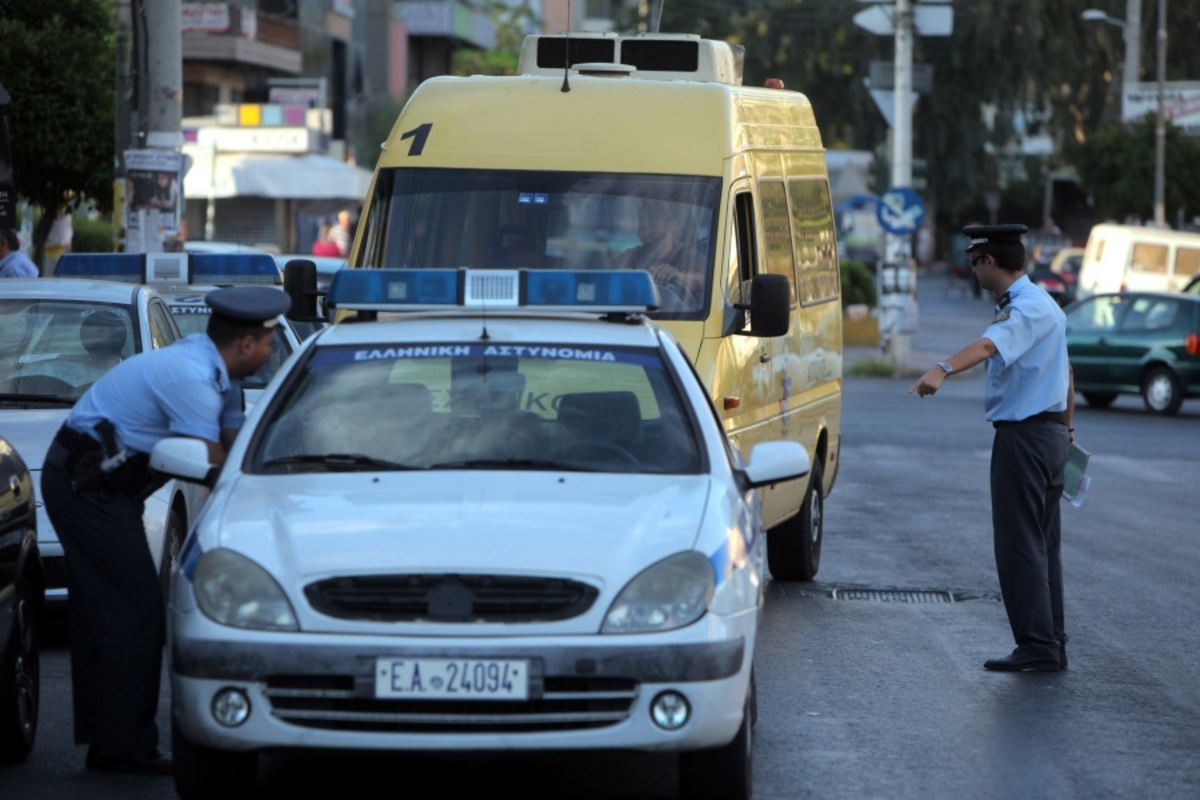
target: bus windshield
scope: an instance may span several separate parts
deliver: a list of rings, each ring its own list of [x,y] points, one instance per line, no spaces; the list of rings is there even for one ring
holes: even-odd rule
[[[648,270],[658,284],[661,302],[659,318],[702,319],[711,287],[711,269],[721,182],[720,177],[542,171],[403,168],[380,171],[366,231],[356,266],[426,268],[630,269]]]

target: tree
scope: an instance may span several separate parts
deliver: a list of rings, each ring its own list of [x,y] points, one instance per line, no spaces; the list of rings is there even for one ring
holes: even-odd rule
[[[496,45],[494,49],[485,51],[460,49],[454,53],[452,71],[456,75],[516,75],[520,50],[525,35],[536,30],[540,22],[529,0],[514,4],[507,3],[502,0],[484,0],[476,5],[493,21],[496,33]]]
[[[17,193],[41,213],[34,229],[34,260],[41,263],[48,231],[60,209],[73,199],[84,195],[105,210],[111,209],[114,153],[114,70],[115,10],[112,0],[0,0],[0,73],[13,100],[8,116]]]

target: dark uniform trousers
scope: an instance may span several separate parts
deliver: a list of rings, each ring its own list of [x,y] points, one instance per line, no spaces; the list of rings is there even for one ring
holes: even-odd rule
[[[1060,499],[1063,491],[1063,474],[1068,456],[1070,440],[1066,425],[1055,422],[1026,421],[997,424],[991,458],[991,490],[995,556],[1002,596],[1018,652],[1040,660],[1057,661],[1066,639],[1063,606]]]
[[[67,469],[67,450],[56,442],[47,454],[41,484],[46,510],[64,549],[66,557],[75,740],[77,744],[90,744],[90,753],[99,756],[140,756],[154,751],[159,741],[156,719],[165,633],[164,601],[147,542],[143,521],[144,502],[123,494],[101,490],[76,491]]]

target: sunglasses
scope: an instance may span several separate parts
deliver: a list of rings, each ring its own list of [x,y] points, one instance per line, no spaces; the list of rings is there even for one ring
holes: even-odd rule
[[[970,265],[973,267],[980,261],[987,257],[986,254],[979,254],[970,256]]]

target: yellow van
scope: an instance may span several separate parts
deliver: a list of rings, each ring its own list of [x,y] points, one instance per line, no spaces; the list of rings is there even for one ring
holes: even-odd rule
[[[1077,298],[1084,298],[1094,294],[1127,291],[1179,292],[1200,270],[1200,234],[1153,228],[1103,223],[1094,226],[1090,232],[1077,282]]]
[[[741,48],[687,34],[530,36],[524,42],[517,76],[438,77],[426,81],[412,94],[383,147],[350,256],[350,267],[588,269],[647,269],[657,280],[663,305],[653,316],[676,335],[704,381],[732,442],[746,453],[758,441],[787,438],[804,443],[814,466],[808,476],[762,491],[770,570],[780,580],[809,580],[818,571],[823,535],[823,500],[834,484],[838,466],[842,386],[842,317],[834,217],[822,142],[809,101],[798,91],[741,86]]]

